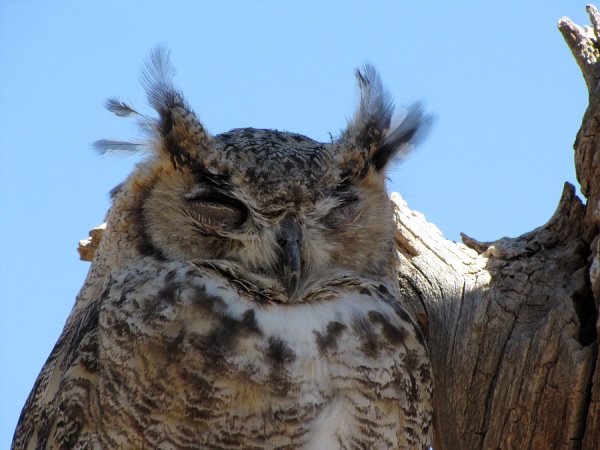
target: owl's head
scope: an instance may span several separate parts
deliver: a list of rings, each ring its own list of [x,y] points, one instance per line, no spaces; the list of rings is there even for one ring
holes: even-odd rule
[[[395,126],[391,126],[393,106],[374,69],[369,66],[356,72],[361,99],[353,119],[337,140],[321,143],[294,133],[248,128],[235,129],[215,136],[209,134],[171,81],[173,72],[167,52],[159,48],[150,55],[143,78],[150,104],[159,114],[158,120],[141,116],[130,106],[116,99],[107,101],[107,108],[119,116],[137,115],[151,137],[147,145],[152,153],[113,194],[113,210],[123,211],[129,218],[118,228],[134,246],[136,254],[177,261],[220,260],[246,272],[270,280],[291,298],[300,301],[302,292],[322,277],[347,273],[363,276],[390,275],[394,259],[394,227],[391,206],[385,187],[386,169],[394,157],[405,155],[419,137],[430,120],[414,105]],[[98,150],[130,149],[138,144],[110,141],[98,141]]]

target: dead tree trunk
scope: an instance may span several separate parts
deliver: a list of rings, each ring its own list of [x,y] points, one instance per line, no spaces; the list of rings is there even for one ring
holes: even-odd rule
[[[398,226],[397,244],[401,259],[399,277],[413,311],[426,329],[435,375],[435,449],[600,449],[600,363],[598,353],[598,300],[600,296],[600,40],[600,13],[590,5],[588,10],[593,26],[583,29],[565,18],[560,20],[559,28],[581,68],[590,93],[589,104],[574,146],[577,175],[586,204],[576,197],[573,186],[566,184],[555,214],[547,224],[517,238],[485,243],[463,236],[464,245],[449,242],[419,214],[409,210],[400,197],[394,194]]]

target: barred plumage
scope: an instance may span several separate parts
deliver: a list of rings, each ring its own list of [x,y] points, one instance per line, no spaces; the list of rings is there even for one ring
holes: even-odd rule
[[[24,408],[13,440],[13,448],[120,448],[309,449],[366,448],[424,449],[430,444],[432,376],[425,340],[417,323],[404,311],[397,284],[392,211],[385,187],[385,169],[393,157],[404,154],[430,120],[419,107],[412,107],[397,127],[390,129],[393,106],[375,71],[370,66],[356,73],[362,97],[355,117],[339,139],[326,144],[292,133],[244,128],[211,137],[174,86],[168,52],[159,49],[152,54],[143,77],[149,100],[160,116],[157,120],[141,116],[130,105],[111,98],[106,107],[119,116],[139,116],[151,139],[144,144],[150,155],[113,194],[105,231],[86,280],[60,338],[45,365]],[[99,140],[99,150],[136,151],[142,144]]]

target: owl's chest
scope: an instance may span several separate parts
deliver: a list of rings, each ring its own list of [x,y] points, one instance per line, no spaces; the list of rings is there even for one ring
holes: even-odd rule
[[[398,416],[393,400],[404,352],[401,342],[413,330],[406,330],[392,307],[364,287],[333,295],[329,293],[326,299],[305,304],[262,305],[225,282],[205,276],[165,273],[168,283],[155,277],[142,283],[123,280],[122,288],[112,287],[111,302],[106,304],[100,319],[103,365],[105,372],[104,397],[120,403],[123,408],[133,408],[145,422],[144,428],[158,427],[171,433],[189,434],[206,443],[224,442],[255,443],[262,448],[308,447],[324,448],[342,436],[357,432],[347,425],[354,421],[359,410],[369,421],[384,420],[390,414]],[[136,380],[135,384],[119,382],[125,376]],[[393,424],[385,433],[395,436]],[[115,423],[124,418],[114,418]]]

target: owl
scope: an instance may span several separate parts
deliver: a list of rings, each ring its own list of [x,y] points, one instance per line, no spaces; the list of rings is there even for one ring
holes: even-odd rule
[[[402,157],[416,144],[430,120],[419,105],[412,106],[392,127],[393,105],[374,69],[368,65],[356,72],[361,97],[355,114],[339,137],[323,144],[300,134],[242,127],[214,136],[208,133],[172,81],[174,73],[168,52],[160,47],[150,54],[141,79],[157,118],[143,116],[126,103],[114,98],[105,106],[116,115],[136,117],[148,136],[144,143],[98,141],[99,150],[141,150],[148,154],[123,183],[114,189],[104,231],[85,282],[60,337],[43,368],[22,411],[13,442],[13,449],[109,448],[116,449],[426,449],[430,444],[432,413],[432,370],[425,339],[418,325],[405,310],[398,283],[392,207],[385,188],[386,171],[394,157]]]

